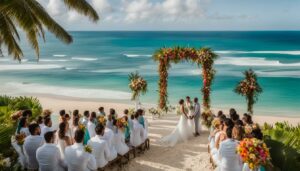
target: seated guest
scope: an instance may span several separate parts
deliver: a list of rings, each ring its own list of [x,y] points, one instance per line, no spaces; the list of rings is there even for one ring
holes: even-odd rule
[[[94,137],[96,135],[95,130],[96,124],[95,126],[96,113],[94,112],[92,112],[88,122],[87,125],[87,129],[89,133],[90,138]]]
[[[66,166],[61,156],[60,152],[58,148],[54,143],[55,139],[55,131],[49,131],[44,134],[44,136],[45,144],[37,149],[36,156],[39,166],[39,170],[42,171],[61,171],[65,170]]]
[[[246,113],[243,115],[242,121],[244,122],[244,125],[252,125],[253,124],[252,117],[252,116]]]
[[[112,119],[116,119],[117,117],[117,115],[115,109],[111,108],[109,112],[109,113],[112,117]]]
[[[65,120],[65,115],[66,113],[64,109],[62,111],[61,109],[59,113],[60,115],[60,120],[59,121],[61,122]]]
[[[43,114],[44,119],[46,117],[51,117],[52,111],[48,109],[47,109],[45,111],[44,109],[42,116]]]
[[[64,160],[65,154],[65,148],[68,146],[72,145],[72,142],[71,137],[69,137],[66,133],[68,130],[68,123],[66,122],[62,122],[59,124],[58,139],[58,147],[60,151],[61,155],[61,156]]]
[[[30,118],[32,115],[32,111],[28,109],[27,110],[23,110],[22,113],[22,117]]]
[[[233,139],[237,141],[241,141],[244,137],[244,131],[243,127],[239,125],[235,125],[232,130],[232,135]]]
[[[76,143],[74,145],[70,146],[68,146],[65,150],[65,161],[67,165],[69,171],[85,171],[96,170],[97,168],[97,164],[94,156],[85,150],[83,144],[84,135],[84,131],[80,129],[78,130],[76,130],[74,139]]]
[[[78,111],[77,109],[73,111],[72,116],[73,119],[77,117],[81,117],[79,115],[79,109]]]
[[[112,129],[113,127],[113,116],[110,112],[108,116],[107,115],[106,128]]]
[[[19,128],[20,126],[19,132],[16,133],[19,134],[25,134],[27,136],[31,135],[30,134],[30,132],[27,126],[27,118],[26,117],[22,117],[19,122]]]
[[[41,136],[44,137],[44,135],[46,132],[53,131],[51,118],[50,117],[46,117],[44,120],[44,126],[41,130]]]
[[[41,116],[39,116],[36,122],[37,122],[37,125],[38,123],[41,130],[42,130],[44,126],[44,118]]]
[[[242,169],[242,162],[240,158],[239,154],[236,153],[236,149],[238,145],[238,141],[234,140],[232,137],[232,129],[230,128],[229,127],[226,131],[226,135],[227,139],[220,143],[219,154],[220,164],[218,167],[220,171],[241,171]]]
[[[221,117],[220,116],[224,115],[222,110],[221,110],[219,111],[218,112],[217,117]]]
[[[144,116],[143,115],[144,111],[142,109],[138,109],[137,112],[138,114],[139,112],[139,116],[138,119],[139,123],[143,126],[144,129],[145,127],[145,122],[144,124],[145,120],[144,122]]]
[[[114,135],[114,146],[118,154],[123,156],[124,155],[129,151],[129,148],[125,142],[125,136],[123,132],[123,127],[118,127],[117,122],[117,120],[114,120],[114,128],[115,126]]]
[[[130,134],[130,125],[133,124],[128,122],[132,122],[128,115],[129,111],[130,110],[126,109],[124,111],[123,117],[127,122],[128,123],[125,128],[124,132],[125,140],[129,140]]]
[[[84,115],[81,122],[83,125],[87,126],[87,125],[90,115],[89,111],[84,111]]]
[[[105,131],[103,136],[106,141],[107,141],[109,148],[110,152],[109,161],[110,161],[114,160],[117,156],[117,152],[113,144],[114,138],[114,133],[112,129],[107,127],[106,126]]]
[[[236,125],[243,127],[244,125],[243,121],[242,120],[238,120],[235,122],[235,126]]]
[[[212,129],[213,127],[211,134],[210,132],[209,141],[209,148],[211,152],[214,147],[215,149],[215,142],[219,135],[220,134],[216,134],[222,130],[222,127],[220,118],[214,118],[214,120],[212,122]],[[218,135],[217,137],[216,139],[216,135]]]
[[[88,146],[89,144],[92,148],[92,154],[95,156],[97,165],[98,168],[102,168],[107,165],[110,156],[110,152],[108,144],[105,138],[103,137],[105,128],[102,124],[98,124],[95,129],[96,135],[96,136],[92,138],[88,141]]]
[[[27,136],[25,139],[23,146],[23,150],[26,158],[27,164],[27,169],[32,170],[37,170],[39,167],[38,162],[36,156],[36,150],[44,144],[44,140],[43,137],[40,136],[41,131],[39,125],[36,123],[32,123],[34,124],[30,124],[28,128],[31,135]]]
[[[139,114],[137,111],[135,115],[134,114],[133,127],[131,131],[130,142],[130,144],[135,147],[136,147],[142,144],[143,143],[144,131],[143,126],[138,122]]]
[[[98,111],[98,115],[101,116],[106,116],[105,112],[104,111],[104,107],[99,107]]]
[[[252,137],[260,140],[263,140],[263,133],[262,133],[260,128],[256,127],[258,128],[254,128],[251,133]]]

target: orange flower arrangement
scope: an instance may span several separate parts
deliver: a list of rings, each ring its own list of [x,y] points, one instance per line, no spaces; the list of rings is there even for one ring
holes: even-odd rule
[[[128,124],[128,123],[125,118],[118,118],[117,121],[116,126],[121,129],[124,129]]]
[[[19,133],[21,134],[17,134],[15,137],[15,141],[16,140],[18,145],[23,145],[26,137],[27,136],[23,133]]]
[[[260,166],[264,166],[270,164],[270,159],[271,161],[269,150],[264,142],[255,138],[244,138],[239,144],[237,148],[237,152],[240,156],[243,162],[248,164],[250,169],[252,169],[252,170],[257,168]]]
[[[105,116],[99,116],[98,118],[98,122],[103,125],[105,125],[107,120],[106,120]]]

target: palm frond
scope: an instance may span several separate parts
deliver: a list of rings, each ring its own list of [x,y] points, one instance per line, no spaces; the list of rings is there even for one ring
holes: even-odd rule
[[[89,3],[85,0],[64,0],[64,2],[68,8],[76,10],[77,12],[84,15],[89,17],[93,22],[95,22],[99,20],[99,17],[97,13]]]

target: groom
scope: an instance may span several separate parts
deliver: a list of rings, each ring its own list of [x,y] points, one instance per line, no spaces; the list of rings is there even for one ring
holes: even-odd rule
[[[198,98],[196,96],[194,99],[194,113],[192,118],[190,119],[194,119],[195,125],[195,134],[193,135],[198,136],[200,135],[198,131],[199,131],[199,122],[201,110],[200,105],[198,102]]]

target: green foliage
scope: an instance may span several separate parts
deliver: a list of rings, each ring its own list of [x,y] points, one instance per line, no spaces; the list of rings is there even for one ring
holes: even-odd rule
[[[263,131],[266,144],[270,147],[270,152],[272,160],[273,165],[281,169],[281,170],[285,170],[294,171],[299,170],[300,166],[300,123],[296,126],[292,126],[286,122],[278,122],[273,126],[265,123]]]
[[[12,97],[4,95],[2,96],[0,96],[0,106],[8,106],[8,105],[10,102],[12,98]]]
[[[23,96],[14,98],[13,99],[8,106],[11,109],[15,111],[30,109],[32,112],[32,117],[33,119],[40,115],[42,112],[42,107],[38,99],[34,97],[30,97]]]

